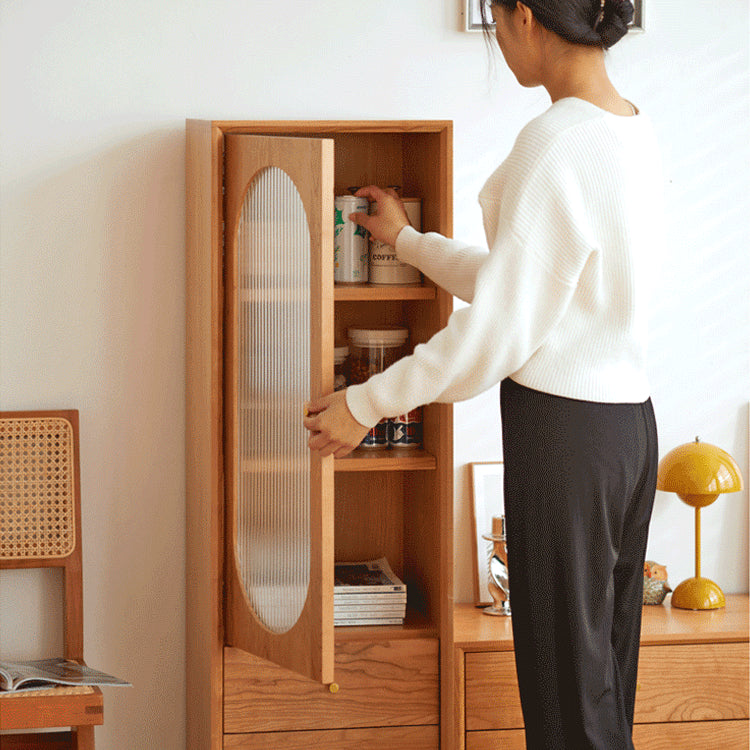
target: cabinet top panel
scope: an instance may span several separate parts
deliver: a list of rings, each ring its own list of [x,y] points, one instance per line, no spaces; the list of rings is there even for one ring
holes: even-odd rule
[[[261,120],[257,121],[223,120],[211,120],[210,125],[225,133],[232,132],[261,133],[268,134],[297,132],[304,133],[321,133],[362,132],[373,133],[382,132],[405,133],[435,133],[452,130],[453,121],[449,120],[286,120]]]

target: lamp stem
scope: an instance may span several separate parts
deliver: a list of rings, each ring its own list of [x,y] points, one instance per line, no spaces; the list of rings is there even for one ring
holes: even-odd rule
[[[695,510],[695,578],[701,578],[701,540],[700,507],[696,505]]]

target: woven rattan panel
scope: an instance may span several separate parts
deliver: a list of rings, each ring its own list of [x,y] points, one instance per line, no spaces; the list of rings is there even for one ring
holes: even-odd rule
[[[0,559],[55,558],[68,556],[75,549],[75,489],[73,433],[72,424],[60,417],[0,419]]]

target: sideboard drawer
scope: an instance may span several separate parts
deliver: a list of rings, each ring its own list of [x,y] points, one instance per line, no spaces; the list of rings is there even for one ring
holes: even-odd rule
[[[748,719],[748,670],[750,665],[747,643],[713,643],[703,644],[645,646],[641,648],[635,714],[635,723],[650,723],[740,719]],[[466,730],[516,729],[523,726],[513,651],[465,653]]]
[[[438,725],[424,726],[381,727],[354,729],[319,730],[225,735],[223,747],[226,750],[305,750],[316,747],[328,750],[417,750],[438,750],[440,746],[440,734]]]
[[[231,733],[359,727],[439,724],[439,664],[437,639],[405,639],[389,641],[345,641],[336,645],[334,674],[339,690],[333,694],[328,688],[238,649],[226,647],[224,653],[224,733]]]
[[[750,663],[747,643],[711,643],[701,644],[643,646],[640,651],[637,695],[634,723],[645,723],[691,721],[712,721],[748,718],[748,671]]]
[[[634,745],[640,750],[695,750],[699,748],[719,748],[723,750],[748,750],[748,721],[693,722],[635,725],[633,733]],[[526,750],[523,730],[469,731],[466,737],[466,750]]]
[[[514,651],[495,651],[491,652],[465,653],[465,722],[467,730],[507,729],[522,728],[523,722],[518,685],[516,677]]]

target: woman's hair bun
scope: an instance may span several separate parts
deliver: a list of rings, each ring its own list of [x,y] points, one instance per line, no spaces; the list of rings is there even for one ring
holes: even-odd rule
[[[628,26],[633,19],[634,9],[630,0],[605,0],[604,5],[597,23],[595,30],[599,35],[604,48],[609,48],[621,39],[628,32]]]
[[[571,43],[609,48],[622,38],[627,32],[634,15],[633,3],[629,0],[524,0],[524,4],[531,9],[537,21],[547,29],[557,34]],[[517,7],[517,0],[490,0],[490,4],[501,5],[512,11]],[[480,7],[484,10],[484,3],[480,3]]]

